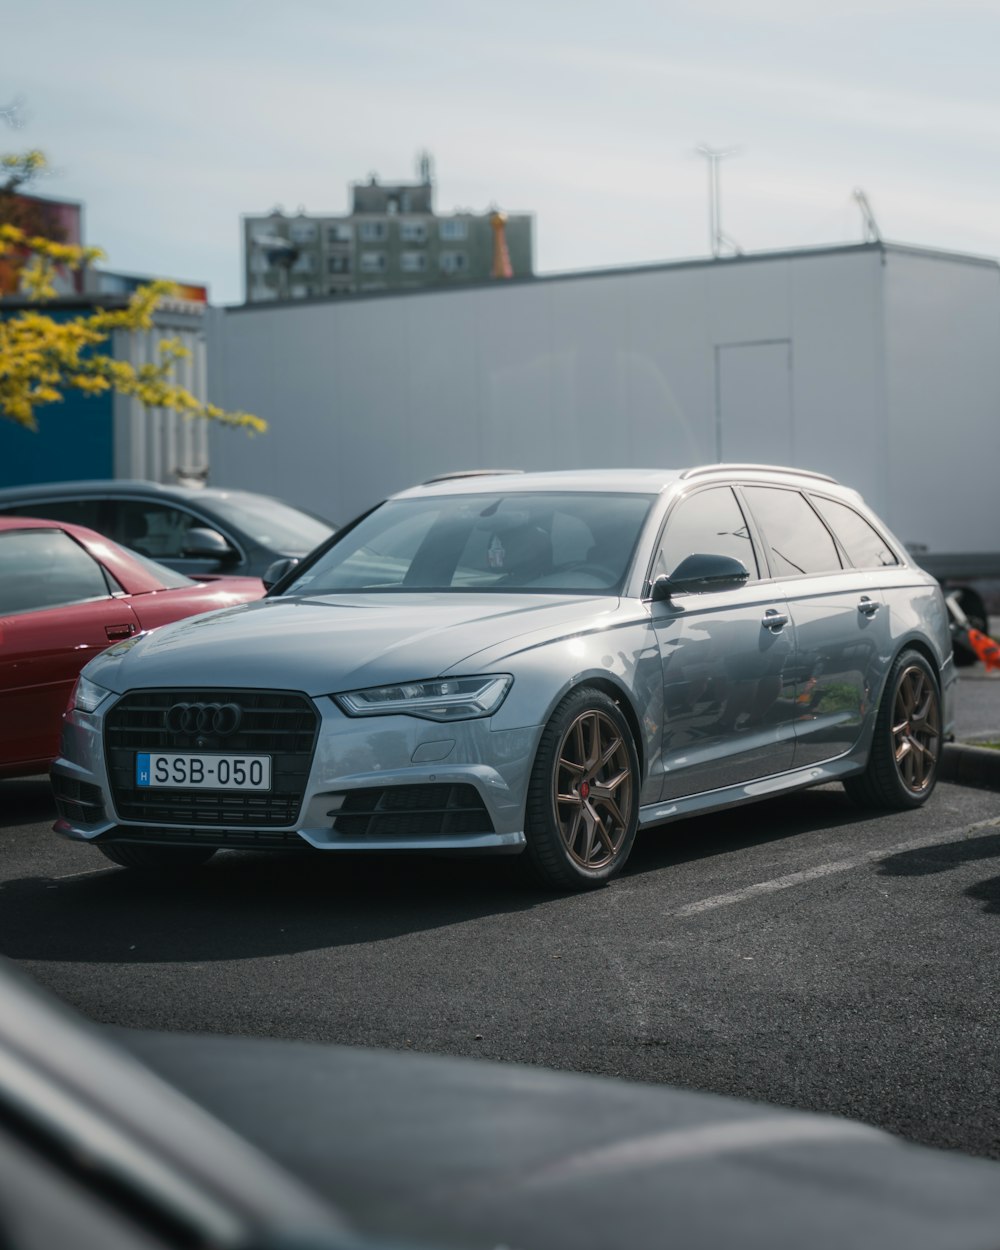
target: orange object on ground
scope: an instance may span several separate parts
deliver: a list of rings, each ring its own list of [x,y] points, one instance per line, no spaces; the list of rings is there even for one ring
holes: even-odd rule
[[[1000,644],[977,629],[970,628],[968,632],[968,639],[970,644],[978,657],[982,662],[987,670],[996,669],[1000,670]]]

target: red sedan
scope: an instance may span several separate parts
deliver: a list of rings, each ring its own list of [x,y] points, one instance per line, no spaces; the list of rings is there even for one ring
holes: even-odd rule
[[[79,671],[94,656],[117,641],[178,619],[256,599],[265,591],[257,578],[224,577],[198,582],[121,547],[93,531],[77,525],[28,518],[0,517],[0,778],[28,775],[46,770],[57,753],[62,714]]]

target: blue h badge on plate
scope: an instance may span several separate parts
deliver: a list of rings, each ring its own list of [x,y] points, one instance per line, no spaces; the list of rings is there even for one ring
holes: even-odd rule
[[[136,782],[137,786],[150,786],[150,757],[149,753],[137,753],[136,760]]]

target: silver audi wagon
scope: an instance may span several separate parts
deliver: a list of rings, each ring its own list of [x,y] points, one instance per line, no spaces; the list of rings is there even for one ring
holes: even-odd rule
[[[615,470],[459,476],[406,490],[343,529],[275,584],[265,599],[163,627],[114,646],[85,667],[64,720],[61,753],[52,770],[61,835],[92,843],[118,865],[171,873],[201,865],[220,849],[309,847],[319,852],[456,850],[524,854],[544,883],[576,890],[608,881],[626,864],[638,828],[837,780],[863,805],[900,809],[924,803],[934,789],[943,740],[949,732],[954,679],[947,613],[940,589],[853,491],[820,474],[754,465],[711,465],[687,470]]]

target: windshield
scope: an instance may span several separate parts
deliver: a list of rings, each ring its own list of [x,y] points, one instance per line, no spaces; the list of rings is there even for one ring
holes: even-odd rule
[[[288,587],[285,595],[383,591],[615,593],[620,590],[653,496],[630,494],[520,492],[510,494],[468,495],[392,500],[373,512]]]
[[[213,495],[208,501],[212,511],[240,528],[249,538],[265,547],[290,555],[304,555],[326,540],[335,531],[335,527],[309,514],[265,496],[242,496],[238,494]]]

